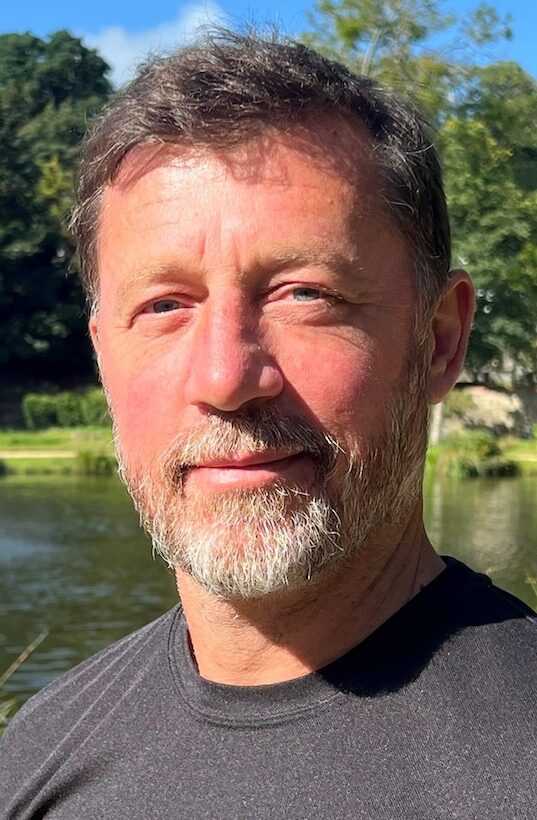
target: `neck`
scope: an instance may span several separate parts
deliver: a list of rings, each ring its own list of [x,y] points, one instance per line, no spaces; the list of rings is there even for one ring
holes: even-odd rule
[[[441,572],[445,565],[434,551],[425,533],[419,503],[402,529],[379,531],[335,571],[299,591],[288,592],[255,600],[222,600],[209,594],[184,572],[177,570],[177,582],[188,627],[193,653],[201,676],[212,681],[234,685],[254,685],[275,683],[299,677],[327,665],[360,643]]]

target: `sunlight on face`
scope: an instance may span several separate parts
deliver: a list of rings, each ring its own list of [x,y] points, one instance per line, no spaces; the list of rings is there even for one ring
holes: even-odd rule
[[[374,529],[400,520],[410,508],[420,493],[426,445],[427,407],[424,397],[422,356],[414,357],[409,377],[387,409],[382,428],[373,441],[351,440],[344,447],[297,418],[280,418],[273,410],[260,410],[253,416],[239,413],[232,417],[208,416],[203,423],[176,438],[160,458],[156,472],[131,475],[121,455],[120,441],[116,441],[122,476],[134,500],[144,526],[152,537],[154,548],[170,566],[183,569],[212,594],[223,597],[256,598],[287,589],[298,589],[321,573],[336,568],[343,559],[356,552]],[[235,452],[260,453],[275,447],[311,454],[317,467],[314,486],[309,490],[280,481],[265,488],[214,493],[184,493],[189,471],[209,459],[224,458]]]

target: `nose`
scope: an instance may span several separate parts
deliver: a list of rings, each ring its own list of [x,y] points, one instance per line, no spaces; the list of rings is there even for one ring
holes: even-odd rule
[[[213,408],[221,412],[232,412],[251,404],[263,403],[277,397],[283,389],[283,375],[261,338],[253,307],[242,296],[226,293],[219,299],[209,297],[200,309],[191,339],[190,358],[186,381],[184,386],[186,403],[200,407]]]

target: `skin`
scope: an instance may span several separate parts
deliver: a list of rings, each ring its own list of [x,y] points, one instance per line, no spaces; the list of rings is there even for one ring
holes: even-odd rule
[[[383,408],[404,381],[414,325],[416,297],[409,249],[380,210],[368,136],[356,128],[334,128],[333,120],[317,124],[315,136],[306,137],[317,152],[305,150],[304,134],[270,135],[230,157],[178,147],[136,149],[127,157],[115,182],[105,190],[100,225],[98,256],[101,295],[99,311],[91,319],[90,330],[111,401],[128,470],[152,469],[174,436],[214,412],[226,414],[270,404],[280,412],[302,416],[341,442],[375,436]],[[444,569],[424,533],[420,498],[403,521],[372,534],[359,553],[328,576],[295,592],[255,601],[217,600],[180,570],[177,579],[199,673],[208,679],[236,685],[269,683],[294,678],[329,663],[366,637]],[[466,273],[454,273],[429,327],[429,401],[440,401],[455,382],[463,361],[473,310],[473,291]],[[312,465],[305,457],[286,463],[284,453],[274,453],[270,464],[210,464],[190,472],[184,494],[262,486],[282,477],[307,490],[312,481]],[[332,159],[328,165],[314,159],[319,148]]]

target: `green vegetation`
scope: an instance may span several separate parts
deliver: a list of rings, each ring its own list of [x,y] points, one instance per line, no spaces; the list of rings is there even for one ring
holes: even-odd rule
[[[461,390],[456,389],[449,392],[442,404],[444,418],[457,418],[463,420],[476,409],[476,405],[472,396],[468,393]]]
[[[534,430],[534,435],[532,439],[526,439],[522,440],[511,438],[504,439],[503,444],[503,452],[506,457],[516,462],[520,473],[527,476],[537,476],[537,437]]]
[[[73,248],[66,229],[66,216],[71,205],[73,182],[82,139],[87,122],[109,97],[112,89],[106,77],[108,66],[95,51],[84,47],[81,41],[65,31],[59,31],[44,40],[26,33],[0,35],[0,287],[2,295],[0,306],[0,371],[13,382],[21,383],[36,376],[56,383],[67,376],[87,378],[94,371],[84,318],[84,298],[76,276],[71,273],[73,266]]]
[[[4,733],[9,720],[17,710],[18,706],[17,701],[13,698],[5,698],[2,692],[2,688],[9,679],[37,648],[47,636],[49,633],[48,629],[44,629],[19,655],[6,671],[0,675],[0,736]]]
[[[437,444],[430,446],[427,455],[427,471],[432,474],[463,478],[486,477],[509,477],[518,475],[520,471],[517,463],[514,459],[507,457],[500,441],[485,431],[475,430],[448,437]]]
[[[502,19],[492,5],[482,4],[460,16],[445,13],[441,0],[316,0],[312,17],[312,31],[303,38],[347,63],[355,70],[385,82],[416,101],[436,130],[432,135],[440,150],[445,176],[445,185],[452,225],[454,266],[468,268],[477,286],[477,311],[466,364],[475,381],[487,381],[508,363],[517,364],[530,379],[537,373],[536,317],[537,313],[537,82],[515,62],[489,62],[496,45],[511,36],[509,18]]]
[[[17,711],[17,701],[13,698],[9,698],[0,700],[0,737],[2,736],[7,726],[9,719]]]
[[[30,393],[24,396],[22,402],[22,412],[27,428],[34,430],[44,430],[56,425],[62,428],[74,428],[84,425],[98,425],[109,426],[110,422],[106,400],[102,389],[95,387],[85,391],[66,391],[55,394],[37,393]]]
[[[67,475],[71,474],[90,475],[112,475],[117,469],[114,455],[112,433],[110,427],[96,426],[69,428],[52,428],[45,430],[30,430],[0,431],[0,451],[6,474],[48,475],[55,474]]]
[[[508,359],[532,378],[537,371],[535,320],[537,305],[537,82],[516,63],[489,60],[501,52],[502,42],[511,36],[509,18],[502,19],[493,6],[482,4],[458,17],[446,11],[442,0],[315,0],[306,40],[364,74],[377,78],[416,100],[435,128],[434,137],[442,156],[454,238],[454,265],[468,267],[478,287],[478,309],[467,362],[475,381],[490,379]],[[0,370],[20,385],[36,376],[58,385],[67,377],[88,381],[94,370],[87,336],[83,294],[74,274],[73,248],[65,227],[81,140],[87,122],[114,92],[107,78],[108,67],[97,53],[63,30],[43,39],[27,34],[0,35],[0,328]],[[67,399],[61,415],[75,425],[83,423]],[[45,427],[47,409],[43,404],[38,426]]]
[[[114,474],[117,470],[117,463],[114,456],[106,453],[101,452],[97,453],[85,450],[77,454],[75,461],[74,470],[77,474],[100,476],[109,476]]]

